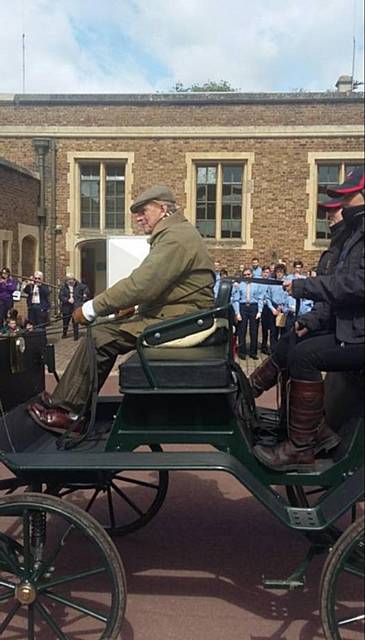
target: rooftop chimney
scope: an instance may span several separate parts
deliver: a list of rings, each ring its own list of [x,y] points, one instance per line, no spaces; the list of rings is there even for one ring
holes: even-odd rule
[[[338,79],[335,86],[336,86],[338,92],[343,93],[348,93],[353,91],[353,80],[351,76],[347,75],[341,75]]]

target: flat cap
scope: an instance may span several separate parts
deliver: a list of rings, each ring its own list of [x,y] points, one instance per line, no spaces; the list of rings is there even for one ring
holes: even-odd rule
[[[137,196],[130,208],[132,213],[137,213],[141,207],[149,202],[154,201],[162,201],[170,203],[175,205],[176,202],[174,194],[171,189],[166,186],[162,185],[156,185],[147,189]]]

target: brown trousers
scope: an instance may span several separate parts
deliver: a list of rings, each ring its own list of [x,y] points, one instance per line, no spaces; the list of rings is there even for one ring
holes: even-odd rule
[[[91,396],[92,373],[90,369],[90,360],[86,338],[83,338],[76,350],[52,396],[53,401],[56,405],[79,414],[87,404]],[[136,337],[120,329],[120,320],[116,322],[102,320],[99,324],[94,325],[91,330],[94,344],[98,378],[98,391],[102,387],[110,372],[118,355],[127,353],[135,349]]]

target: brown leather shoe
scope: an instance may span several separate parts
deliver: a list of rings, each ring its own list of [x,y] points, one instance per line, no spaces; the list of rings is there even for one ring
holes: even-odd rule
[[[306,448],[298,448],[291,440],[287,440],[274,447],[265,447],[258,445],[253,449],[255,457],[268,468],[278,471],[293,471],[298,470],[313,471],[315,466],[314,447]]]
[[[327,453],[331,450],[335,448],[339,445],[341,441],[341,437],[335,432],[330,428],[325,419],[324,418],[319,426],[318,433],[316,437],[315,448],[314,450],[316,455],[323,451]]]
[[[39,396],[39,403],[44,407],[48,409],[56,407],[55,406],[53,402],[51,394],[49,394],[45,389]]]
[[[71,427],[73,432],[80,432],[83,423],[82,419],[78,420],[71,417],[65,410],[56,407],[51,409],[48,409],[36,402],[28,405],[27,409],[29,414],[38,425],[46,430],[56,434],[62,434]]]

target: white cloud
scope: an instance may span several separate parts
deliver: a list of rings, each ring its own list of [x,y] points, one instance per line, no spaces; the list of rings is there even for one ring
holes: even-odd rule
[[[0,0],[0,92],[21,92],[22,78],[21,33],[26,33],[26,92],[57,92],[124,92],[168,90],[179,80],[185,84],[224,79],[244,91],[289,91],[295,87],[310,90],[325,90],[333,87],[339,75],[351,73],[352,53],[353,5],[347,0],[328,0],[324,3],[314,0],[228,0],[152,0],[61,0]],[[357,58],[356,79],[363,79],[362,1],[354,0],[356,8],[358,53]]]

